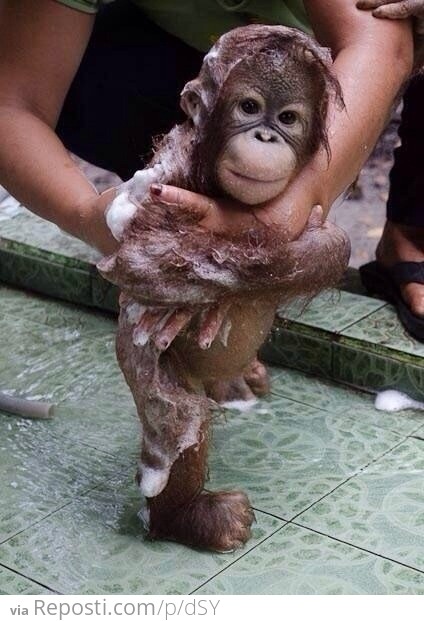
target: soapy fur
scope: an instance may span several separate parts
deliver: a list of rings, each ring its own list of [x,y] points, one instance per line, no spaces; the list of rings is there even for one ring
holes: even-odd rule
[[[226,232],[210,233],[199,227],[194,217],[169,205],[154,205],[147,188],[152,181],[166,183],[214,196],[222,195],[213,162],[219,155],[218,143],[224,140],[219,123],[219,110],[224,110],[222,98],[235,67],[244,62],[250,71],[255,62],[269,62],[274,71],[284,72],[284,63],[309,77],[303,79],[312,82],[314,121],[307,143],[299,146],[298,169],[320,146],[329,149],[324,126],[329,98],[340,98],[339,86],[332,76],[329,56],[312,39],[292,29],[257,25],[234,30],[222,37],[206,57],[198,78],[187,84],[182,94],[182,106],[190,118],[156,143],[156,151],[150,166],[124,185],[125,199],[140,205],[128,225],[123,228],[116,212],[120,198],[110,207],[109,220],[116,223],[115,232],[121,242],[119,250],[99,263],[99,271],[121,289],[117,353],[121,368],[132,391],[142,423],[142,449],[137,478],[142,494],[148,497],[148,510],[143,511],[151,536],[172,539],[195,546],[222,551],[234,549],[249,539],[253,515],[247,496],[241,492],[210,492],[204,491],[209,424],[214,401],[239,400],[247,387],[251,398],[267,391],[267,379],[254,357],[270,330],[277,305],[296,296],[312,297],[322,289],[336,285],[346,268],[349,255],[349,243],[345,233],[330,223],[323,224],[319,210],[314,210],[302,235],[292,242],[283,242],[277,232],[257,221],[255,227],[235,234]]]

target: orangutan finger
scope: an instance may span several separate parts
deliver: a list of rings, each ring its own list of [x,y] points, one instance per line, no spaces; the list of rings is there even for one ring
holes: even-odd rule
[[[231,304],[230,301],[217,306],[207,309],[202,315],[198,336],[198,343],[201,349],[208,349],[220,332],[222,326]],[[223,335],[224,345],[226,345],[226,341],[229,335],[227,334]]]
[[[168,348],[179,333],[186,327],[193,317],[193,312],[186,309],[178,309],[172,313],[163,326],[159,328],[154,338],[154,343],[159,350],[164,351]]]
[[[148,342],[150,338],[167,320],[173,311],[168,309],[145,309],[133,332],[133,341],[135,345],[143,346]]]

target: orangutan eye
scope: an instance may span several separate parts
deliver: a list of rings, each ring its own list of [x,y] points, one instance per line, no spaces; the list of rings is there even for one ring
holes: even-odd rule
[[[260,110],[259,104],[253,99],[246,99],[242,101],[241,100],[240,106],[244,113],[248,114],[249,115],[257,114]]]
[[[293,125],[296,121],[298,117],[297,116],[296,112],[295,112],[289,110],[282,112],[278,117],[280,122],[285,125]]]

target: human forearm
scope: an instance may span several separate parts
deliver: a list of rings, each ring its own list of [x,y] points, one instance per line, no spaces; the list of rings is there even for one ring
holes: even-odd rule
[[[113,242],[101,213],[101,202],[96,191],[80,170],[49,126],[31,112],[17,106],[3,103],[0,107],[0,181],[16,198],[41,217],[50,220],[69,233],[80,238],[106,252],[112,250]]]
[[[339,51],[334,62],[334,72],[340,82],[344,99],[345,108],[339,109],[333,104],[330,110],[329,139],[331,158],[329,165],[322,153],[307,167],[306,173],[312,175],[318,169],[321,181],[318,201],[327,211],[335,199],[352,183],[370,154],[388,119],[395,100],[412,67],[412,57],[413,47],[408,25],[404,24],[401,29],[407,32],[397,32],[395,40],[382,40],[365,37],[351,43]]]
[[[331,151],[331,159],[329,164],[325,153],[321,152],[299,174],[281,199],[270,206],[267,216],[270,222],[282,223],[287,228],[289,236],[297,235],[302,230],[311,207],[315,204],[321,204],[326,214],[334,201],[355,179],[383,129],[395,99],[412,66],[412,38],[410,24],[378,21],[359,11],[351,3],[344,2],[342,8],[337,1],[316,0],[306,3],[320,43],[331,47],[335,57],[334,72],[341,84],[346,108],[339,108],[334,104],[330,107],[329,122],[329,143]]]
[[[0,182],[28,208],[57,224],[66,231],[87,241],[106,253],[114,248],[113,240],[104,223],[103,206],[108,197],[100,197],[75,164],[54,132],[66,94],[79,66],[90,36],[94,22],[94,16],[70,8],[52,0],[0,0]]]

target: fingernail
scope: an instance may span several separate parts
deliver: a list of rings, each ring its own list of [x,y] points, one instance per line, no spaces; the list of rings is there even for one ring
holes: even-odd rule
[[[157,196],[161,195],[163,187],[162,184],[158,184],[154,183],[156,184],[151,184],[150,189],[151,193],[156,196]]]

